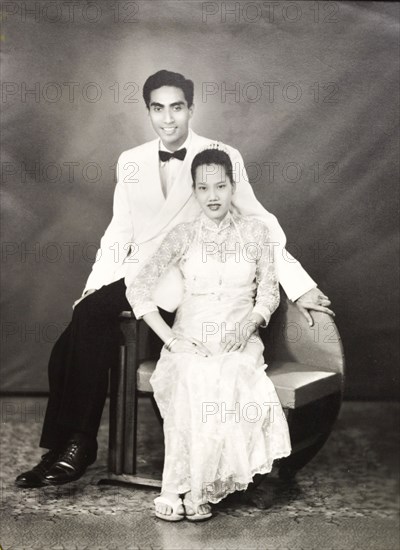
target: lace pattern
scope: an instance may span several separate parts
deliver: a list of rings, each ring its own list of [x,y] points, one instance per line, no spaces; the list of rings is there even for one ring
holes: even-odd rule
[[[163,349],[155,371],[150,380],[159,409],[164,419],[165,455],[162,490],[181,493],[191,490],[193,502],[217,502],[233,491],[245,489],[256,473],[267,473],[272,469],[273,461],[289,454],[291,449],[287,423],[273,384],[266,375],[263,354],[264,347],[258,335],[253,335],[242,352],[224,353],[224,333],[241,326],[253,311],[259,312],[267,322],[279,303],[279,291],[274,268],[273,249],[269,246],[267,226],[257,219],[229,213],[218,226],[202,213],[194,222],[177,225],[165,238],[158,250],[139,274],[126,294],[137,317],[156,308],[151,296],[159,278],[172,263],[179,265],[184,281],[184,298],[178,309],[173,328],[174,333],[197,338],[212,352],[207,358],[191,353],[173,353]],[[251,410],[257,411],[256,420],[251,417]],[[205,325],[213,329],[204,331]]]
[[[254,310],[264,317],[266,325],[279,303],[279,287],[275,271],[273,247],[269,239],[269,234],[267,226],[257,218],[229,213],[219,226],[202,214],[192,223],[185,223],[179,224],[169,232],[155,253],[138,274],[134,281],[127,290],[127,298],[137,318],[141,317],[146,313],[157,310],[157,306],[152,300],[152,294],[155,289],[159,279],[170,265],[178,264],[184,276],[186,275],[185,288],[190,292],[191,285],[185,272],[185,265],[192,246],[197,243],[201,245],[202,262],[206,263],[209,258],[222,264],[234,260],[234,268],[244,262],[254,266],[253,292],[256,289]],[[222,289],[229,284],[229,280],[222,280],[218,282]],[[196,277],[195,273],[192,278]]]

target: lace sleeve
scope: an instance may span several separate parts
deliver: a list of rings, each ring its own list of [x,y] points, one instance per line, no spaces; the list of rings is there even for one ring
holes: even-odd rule
[[[264,225],[263,238],[260,242],[260,252],[257,259],[256,274],[257,289],[256,300],[253,312],[257,312],[263,316],[266,323],[260,326],[264,327],[268,325],[271,316],[278,307],[280,299],[279,286],[276,274],[274,259],[274,247],[269,238],[269,231]]]
[[[186,249],[190,240],[190,232],[191,224],[185,223],[181,223],[171,230],[166,236],[154,254],[152,255],[127,289],[126,296],[132,308],[136,318],[139,319],[147,313],[158,310],[157,306],[152,299],[152,295],[157,285],[159,279],[167,269],[171,265],[179,261]]]

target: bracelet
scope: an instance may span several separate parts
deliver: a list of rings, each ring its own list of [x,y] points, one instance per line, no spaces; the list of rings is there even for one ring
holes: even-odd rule
[[[164,344],[165,348],[169,351],[171,351],[171,349],[172,345],[176,342],[177,338],[178,337],[173,336]]]

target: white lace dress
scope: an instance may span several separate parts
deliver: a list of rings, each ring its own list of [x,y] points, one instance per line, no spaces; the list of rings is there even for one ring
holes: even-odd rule
[[[290,455],[291,447],[287,423],[273,384],[266,375],[263,354],[264,347],[258,335],[254,334],[242,352],[222,353],[224,339],[240,330],[240,325],[254,310],[263,316],[267,324],[279,301],[279,291],[273,263],[273,248],[268,241],[268,230],[264,223],[255,218],[229,213],[218,226],[203,213],[192,223],[182,223],[171,230],[153,256],[139,273],[133,285],[127,289],[127,297],[137,318],[157,309],[151,297],[159,278],[173,262],[180,268],[184,281],[184,299],[178,309],[173,327],[174,333],[197,338],[213,353],[208,357],[187,353],[174,353],[163,349],[151,381],[155,398],[164,421],[165,455],[162,490],[181,494],[191,490],[194,503],[205,501],[216,503],[233,491],[246,489],[255,473],[270,473],[274,459]]]

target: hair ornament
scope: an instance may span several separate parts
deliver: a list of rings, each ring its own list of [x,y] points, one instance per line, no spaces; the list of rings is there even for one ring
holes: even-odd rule
[[[225,153],[229,156],[230,156],[230,154],[226,147],[220,142],[216,141],[211,143],[208,146],[203,149],[203,151],[212,150],[216,150],[221,151]]]

